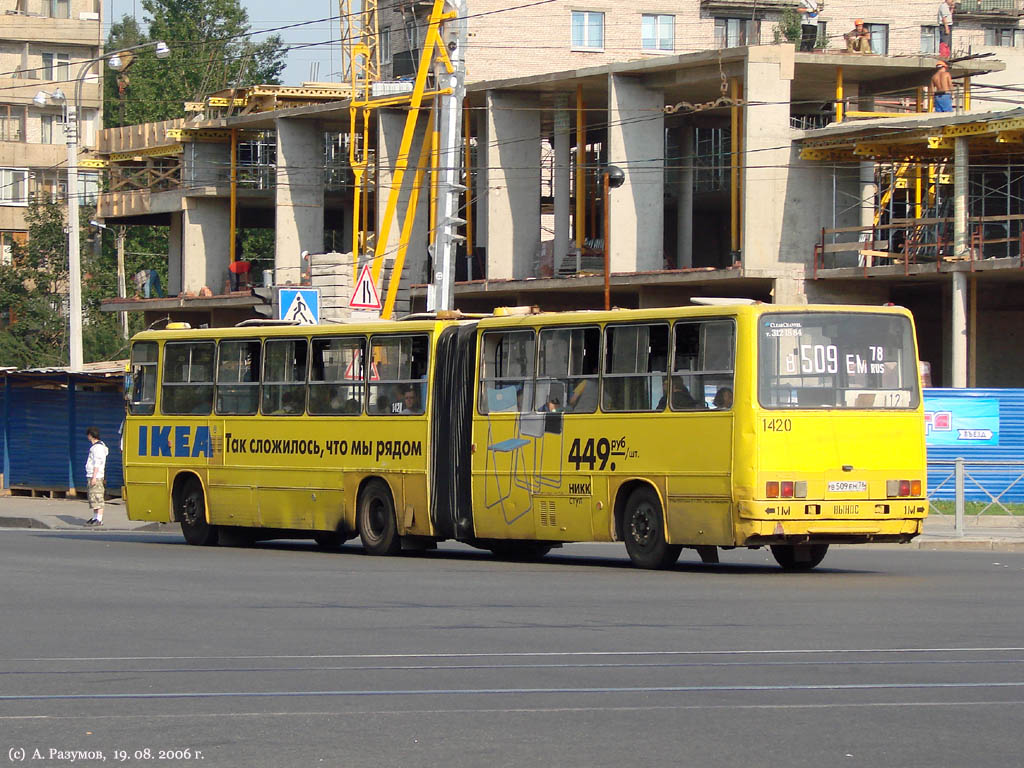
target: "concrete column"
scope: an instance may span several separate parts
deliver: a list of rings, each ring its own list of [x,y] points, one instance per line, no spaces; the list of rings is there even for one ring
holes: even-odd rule
[[[407,114],[404,110],[380,110],[378,117],[376,219],[376,232],[381,233],[389,196],[392,192],[394,171],[397,161]],[[403,276],[408,282],[421,283],[430,281],[427,266],[428,252],[430,181],[429,174],[425,172],[421,181],[411,234],[403,268]],[[387,259],[393,259],[397,253],[403,225],[408,214],[408,203],[415,181],[415,172],[418,166],[422,144],[427,132],[429,117],[429,108],[421,111],[414,135],[394,217],[387,236]]]
[[[677,233],[676,264],[677,268],[691,268],[693,264],[693,208],[696,154],[695,129],[692,125],[682,125],[679,130],[679,147],[680,157],[678,163],[681,167],[679,177],[679,185],[677,197]]]
[[[860,208],[859,225],[864,228],[872,227],[874,222],[877,187],[875,180],[875,164],[871,161],[860,161],[859,167],[860,191],[859,189]],[[864,266],[866,260],[869,265],[871,260],[858,254],[858,266]],[[871,232],[867,231],[866,235],[862,233],[861,239],[867,238],[871,239]]]
[[[195,141],[187,144],[183,160],[182,175],[183,186],[191,189],[222,184],[228,184],[230,180],[230,143],[210,143]]]
[[[779,214],[780,208],[789,202],[789,175],[786,171],[791,159],[791,129],[789,124],[790,90],[793,77],[795,48],[791,45],[749,47],[743,80],[745,99],[758,105],[744,108],[742,132],[743,139],[742,196],[742,262],[745,270],[771,270],[780,260],[784,217]]]
[[[281,118],[276,121],[277,146],[275,284],[300,284],[300,256],[302,252],[319,253],[324,250],[324,131],[319,121]]]
[[[205,285],[215,294],[222,294],[228,275],[230,240],[230,210],[229,201],[223,198],[190,197],[185,199],[180,242],[181,262],[181,291],[197,294]]]
[[[487,105],[488,141],[485,164],[489,168],[486,242],[489,279],[521,279],[533,276],[540,246],[540,112],[536,107],[539,99],[530,94],[487,91]]]
[[[476,203],[474,227],[474,251],[482,247],[486,254],[488,225],[489,185],[490,174],[487,164],[489,140],[488,125],[489,121],[486,114],[481,114],[477,109],[472,112],[475,123],[475,132],[477,145],[476,160],[476,176],[473,193]],[[487,276],[474,274],[474,279],[480,279]]]
[[[966,137],[956,137],[954,143],[954,255],[958,257],[964,257],[968,249],[967,199],[968,189],[969,159],[969,151]]]
[[[183,289],[182,272],[183,261],[182,244],[183,222],[184,214],[179,211],[170,213],[170,221],[168,233],[168,277],[167,296],[175,296],[181,293]]]
[[[951,379],[953,388],[965,388],[967,384],[968,339],[967,332],[967,277],[965,273],[960,271],[954,271],[952,275],[951,350]]]
[[[664,195],[664,95],[662,91],[646,87],[635,79],[616,75],[609,75],[608,124],[608,164],[620,167],[625,172],[625,182],[620,188],[610,191],[610,263],[612,272],[650,271],[663,269]]]
[[[556,99],[556,109],[554,117],[554,237],[553,260],[556,273],[569,250],[570,238],[570,206],[571,202],[570,181],[570,174],[572,167],[572,159],[570,149],[570,138],[571,124],[569,108],[569,96],[560,94]]]

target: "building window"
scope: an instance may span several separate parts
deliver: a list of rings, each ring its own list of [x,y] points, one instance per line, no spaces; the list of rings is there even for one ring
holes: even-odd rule
[[[1011,27],[1006,28],[985,28],[985,44],[990,46],[1013,47],[1020,47],[1024,46],[1024,30]]]
[[[674,47],[674,15],[642,14],[642,50],[665,51],[672,51]]]
[[[870,43],[872,53],[879,55],[888,55],[888,34],[889,28],[887,24],[867,23],[863,25],[870,33]]]
[[[70,0],[44,0],[43,5],[43,14],[53,18],[66,19],[70,17]]]
[[[759,44],[760,34],[760,20],[719,17],[715,19],[715,48],[731,48]]]
[[[604,50],[604,13],[593,11],[572,11],[571,48],[578,50]]]
[[[17,142],[25,142],[25,106],[16,105],[0,104],[0,141]]]
[[[921,35],[920,52],[924,54],[930,54],[937,55],[939,52],[939,28],[936,26],[921,26]]]
[[[380,30],[379,37],[379,58],[382,65],[391,63],[392,59],[390,36],[390,27],[385,27]]]
[[[405,25],[408,48],[410,52],[418,51],[419,47],[418,26],[416,19],[407,19]]]
[[[66,81],[70,80],[70,76],[69,72],[70,62],[69,55],[61,53],[42,53],[43,73],[43,79],[51,81]]]
[[[23,206],[27,205],[28,169],[8,168],[0,168],[0,205],[16,205]]]
[[[63,114],[41,114],[41,143],[46,144],[66,144],[65,120]]]
[[[92,173],[80,173],[78,177],[78,194],[80,203],[92,205],[96,203],[99,191],[99,178],[98,174]]]

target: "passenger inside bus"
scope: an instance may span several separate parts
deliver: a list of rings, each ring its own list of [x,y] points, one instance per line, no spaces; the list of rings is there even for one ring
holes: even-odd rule
[[[733,402],[733,393],[731,387],[720,387],[716,393],[713,400],[714,409],[725,410],[731,409]]]

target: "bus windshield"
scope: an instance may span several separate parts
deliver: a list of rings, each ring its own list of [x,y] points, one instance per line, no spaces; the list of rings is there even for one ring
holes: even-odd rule
[[[855,409],[916,408],[919,401],[917,361],[911,324],[906,317],[878,314],[809,312],[765,314],[759,320],[759,400],[762,407],[776,409],[830,408]]]

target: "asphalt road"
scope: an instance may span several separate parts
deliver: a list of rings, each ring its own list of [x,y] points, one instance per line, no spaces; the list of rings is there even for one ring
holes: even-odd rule
[[[303,542],[277,542],[250,548],[192,549],[176,535],[0,531],[0,764],[95,764],[82,753],[128,764],[231,766],[654,766],[1012,766],[1024,763],[1020,727],[1024,706],[1024,554],[853,548],[833,550],[815,573],[783,573],[764,552],[724,553],[722,566],[702,566],[691,552],[670,573],[632,570],[619,547],[576,544],[538,564],[506,563],[458,546],[419,556],[371,559],[353,545],[332,555]]]

